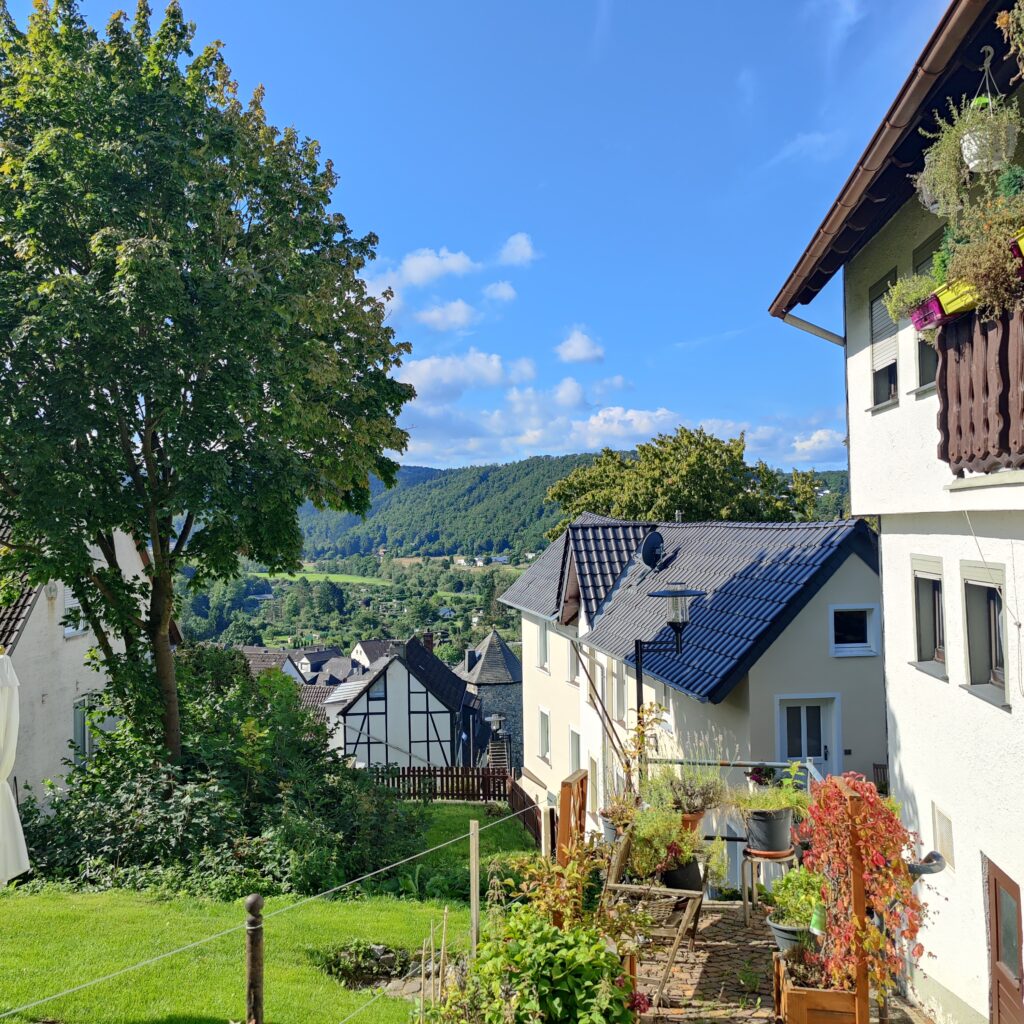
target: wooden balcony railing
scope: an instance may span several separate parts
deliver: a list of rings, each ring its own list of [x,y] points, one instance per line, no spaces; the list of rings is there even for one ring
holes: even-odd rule
[[[1024,466],[1024,313],[1016,312],[982,323],[973,312],[940,328],[936,342],[938,355],[937,385],[939,400],[938,426],[940,435],[938,457],[949,464],[953,474],[961,478],[966,471],[985,473]]]

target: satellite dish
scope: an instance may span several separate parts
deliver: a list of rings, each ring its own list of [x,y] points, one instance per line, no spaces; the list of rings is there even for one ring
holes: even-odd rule
[[[661,560],[664,548],[664,539],[661,533],[657,531],[652,531],[643,539],[640,550],[640,557],[644,564],[653,569],[657,567]]]

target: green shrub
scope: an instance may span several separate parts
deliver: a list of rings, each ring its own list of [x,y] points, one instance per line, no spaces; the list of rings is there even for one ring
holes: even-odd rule
[[[453,987],[440,1007],[428,1010],[427,1020],[435,1024],[532,1024],[537,1021],[569,1021],[581,1024],[626,1024],[634,1019],[629,1003],[631,995],[620,961],[597,930],[579,927],[561,931],[531,908],[519,906],[492,918],[486,940],[480,944],[463,982]]]
[[[311,893],[334,887],[416,851],[422,832],[422,811],[373,784],[367,773],[346,767],[328,747],[326,729],[301,708],[295,683],[277,671],[253,679],[239,652],[196,647],[177,654],[183,729],[183,754],[179,764],[166,764],[164,751],[137,733],[126,719],[112,733],[95,732],[97,749],[82,765],[70,765],[63,790],[51,786],[38,800],[31,794],[23,806],[26,837],[36,877],[92,888],[158,888],[232,900],[251,891]],[[117,705],[96,711],[99,718],[118,713]]]
[[[897,278],[889,288],[883,298],[883,303],[891,319],[896,323],[909,318],[910,313],[924,302],[935,290],[936,285],[932,275],[913,275],[909,277]]]
[[[773,907],[771,918],[776,924],[796,928],[806,928],[810,924],[814,908],[824,900],[822,895],[824,880],[823,876],[800,867],[787,873],[772,886],[769,900]]]
[[[690,862],[700,851],[703,845],[701,838],[697,833],[684,828],[678,811],[651,807],[638,812],[633,823],[629,862],[630,873],[637,878],[651,878],[661,870],[674,868]]]

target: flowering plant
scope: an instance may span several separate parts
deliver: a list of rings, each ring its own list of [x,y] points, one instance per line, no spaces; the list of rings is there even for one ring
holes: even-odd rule
[[[874,785],[855,773],[846,773],[841,780],[832,777],[813,785],[810,816],[813,823],[812,847],[803,860],[807,868],[824,876],[828,923],[819,959],[827,981],[837,988],[850,990],[855,986],[858,940],[867,963],[870,985],[880,993],[890,992],[908,960],[917,961],[924,951],[917,939],[927,908],[913,891],[914,880],[906,866],[914,855],[914,836],[904,827],[891,803],[882,798]],[[852,873],[856,860],[862,864],[867,913],[862,921],[854,915]]]

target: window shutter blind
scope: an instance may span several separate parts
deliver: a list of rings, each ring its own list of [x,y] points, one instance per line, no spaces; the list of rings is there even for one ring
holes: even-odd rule
[[[869,293],[870,307],[870,324],[872,348],[872,370],[877,371],[897,361],[897,340],[898,326],[889,316],[882,299],[890,284],[895,280],[896,274],[894,269],[872,288]]]
[[[913,258],[914,274],[930,275],[934,255],[941,245],[945,229],[941,228],[913,251]]]

